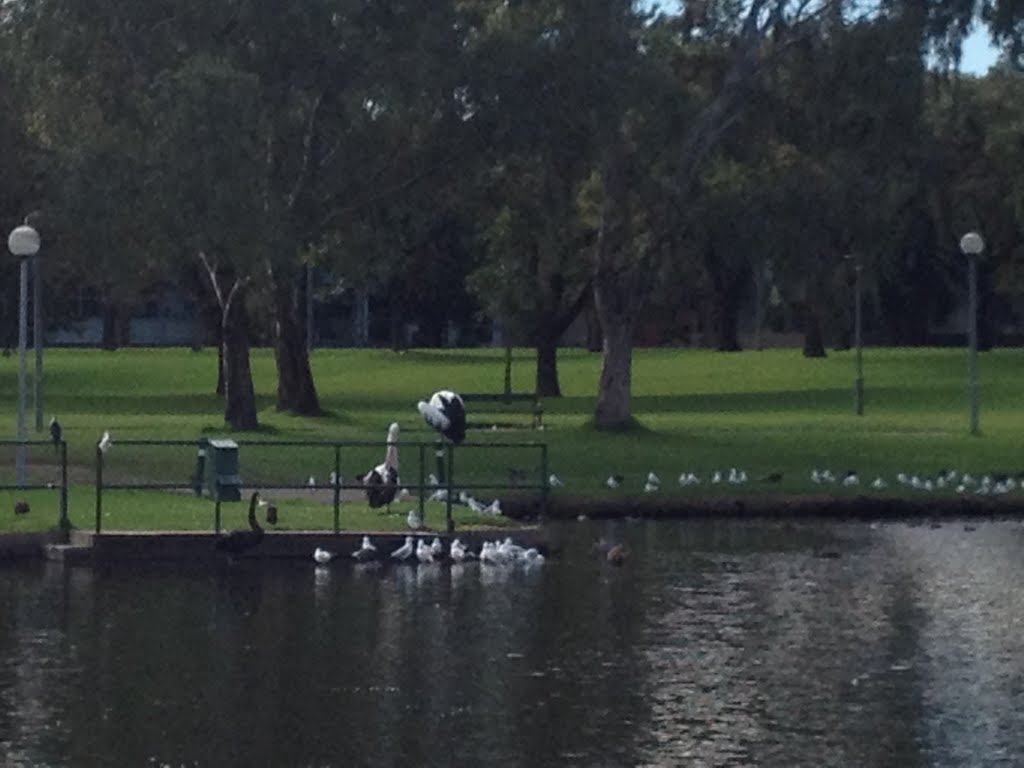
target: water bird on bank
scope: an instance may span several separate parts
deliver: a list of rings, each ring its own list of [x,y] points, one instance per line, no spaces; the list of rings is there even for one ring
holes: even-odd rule
[[[416,556],[419,562],[426,564],[433,563],[434,557],[432,549],[423,539],[419,539],[416,548]]]
[[[273,502],[260,498],[258,502],[258,506],[265,509],[266,521],[268,524],[275,525],[278,523],[278,508]]]
[[[649,493],[657,492],[660,488],[660,479],[653,471],[648,473],[644,488],[644,492]]]
[[[431,543],[430,548],[432,553],[435,557],[442,556],[444,551],[444,547],[439,537],[435,537]]]
[[[362,539],[361,547],[352,552],[352,557],[361,563],[376,557],[377,548],[372,542],[368,535],[364,535]]]
[[[258,491],[254,491],[251,496],[248,514],[249,530],[233,530],[219,537],[215,545],[216,550],[232,554],[239,554],[255,547],[263,540],[264,533],[256,518],[256,510],[260,495]]]
[[[876,490],[880,490],[886,488],[887,486],[886,482],[878,475],[872,483],[871,482],[871,487]]]
[[[311,489],[316,489],[316,481],[314,476],[310,475],[307,481],[307,486]]]
[[[853,487],[859,485],[859,478],[857,472],[854,470],[848,470],[841,483],[845,487]]]
[[[415,549],[413,536],[406,536],[404,544],[391,553],[391,558],[401,561],[407,561],[414,553]]]
[[[319,564],[325,564],[329,562],[333,559],[334,555],[333,553],[318,547],[314,550],[313,559]]]
[[[564,483],[555,473],[551,473],[548,479],[548,483],[550,487],[563,487]]]
[[[453,562],[458,563],[463,562],[464,560],[472,557],[472,552],[468,551],[463,543],[457,538],[451,542],[449,554],[450,557]]]
[[[55,416],[53,416],[49,424],[49,429],[55,452],[57,451],[60,442],[62,438],[62,427]]]
[[[363,483],[366,488],[367,499],[371,508],[379,508],[390,504],[395,498],[398,492],[399,484],[399,465],[397,444],[399,433],[399,426],[396,422],[389,426],[387,437],[387,445],[384,462],[376,466],[363,477]]]
[[[466,418],[464,402],[458,394],[449,390],[441,390],[434,393],[428,401],[419,401],[417,407],[426,422],[444,438],[457,445],[465,440],[466,426]]]
[[[18,500],[14,506],[14,513],[17,515],[21,515],[26,514],[30,511],[30,507],[29,503],[25,500]]]
[[[112,445],[112,439],[110,435],[109,431],[104,431],[98,444],[98,448],[102,453],[106,453]]]
[[[423,527],[423,520],[417,509],[410,510],[407,516],[407,524],[410,529],[414,530],[418,530]]]
[[[618,474],[614,474],[609,476],[605,482],[606,487],[613,489],[619,488],[624,480],[623,476]]]

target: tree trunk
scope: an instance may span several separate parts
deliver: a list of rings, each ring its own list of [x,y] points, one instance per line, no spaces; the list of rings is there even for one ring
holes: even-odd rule
[[[120,328],[118,307],[116,303],[108,300],[103,306],[102,325],[102,336],[101,343],[102,349],[110,351],[118,349],[120,345]]]
[[[250,347],[248,333],[248,322],[244,299],[244,289],[232,291],[222,311],[221,333],[222,341],[221,348],[222,372],[224,387],[225,421],[233,430],[240,431],[253,430],[259,426],[250,363]]]
[[[827,356],[824,344],[821,323],[817,308],[809,301],[804,310],[805,317],[803,355],[810,358],[822,358]]]
[[[718,351],[732,352],[741,350],[738,331],[739,311],[742,285],[730,281],[720,295],[718,303],[717,346]]]
[[[558,336],[553,334],[548,329],[543,329],[539,332],[536,342],[537,361],[536,366],[536,379],[535,386],[537,395],[548,398],[561,396],[557,364]]]
[[[623,428],[633,425],[631,409],[631,369],[633,324],[632,319],[622,316],[614,318],[602,312],[603,343],[602,352],[602,367],[599,383],[598,397],[595,412],[595,423],[600,428]]]
[[[225,392],[224,359],[224,345],[223,322],[221,328],[217,333],[220,338],[218,345],[218,376],[215,391],[217,395],[223,396]]]
[[[402,337],[402,302],[400,301],[396,285],[392,285],[389,294],[388,308],[389,316],[389,332],[391,349],[396,352],[403,349],[404,345]]]
[[[299,286],[294,277],[290,279],[279,273],[274,273],[275,359],[278,377],[277,400],[277,410],[307,416],[321,416],[317,392],[313,381],[305,335],[304,313],[298,305]]]

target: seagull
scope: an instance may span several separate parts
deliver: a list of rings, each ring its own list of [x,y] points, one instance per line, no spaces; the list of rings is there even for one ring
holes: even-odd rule
[[[499,516],[502,515],[502,512],[499,499],[495,498],[491,503],[491,504],[484,508],[483,513],[495,516]]]
[[[462,398],[455,392],[448,390],[441,390],[434,393],[428,401],[419,401],[417,407],[426,422],[444,438],[457,445],[465,439],[466,427],[465,407]]]
[[[406,536],[404,544],[400,547],[391,553],[391,557],[400,561],[404,561],[410,558],[414,552],[414,536]]]
[[[660,488],[659,484],[651,481],[650,475],[644,485],[644,492],[649,493],[657,492]]]
[[[713,473],[711,481],[713,484],[717,484],[721,482],[722,478],[720,471],[717,470]]]
[[[647,475],[647,483],[660,486],[661,481],[659,477],[652,471]]]
[[[564,486],[564,482],[559,479],[553,472],[548,478],[548,482],[551,487],[560,487]]]
[[[352,552],[352,557],[358,561],[361,562],[372,559],[376,556],[377,548],[372,543],[369,536],[364,535],[362,539],[362,543],[360,548]]]
[[[417,509],[414,508],[409,511],[407,518],[407,524],[410,529],[415,530],[419,530],[423,525],[423,520]]]
[[[460,540],[457,538],[451,542],[450,549],[450,557],[453,562],[461,562],[471,555],[466,549]]]
[[[842,481],[842,485],[846,487],[851,487],[859,485],[859,478],[855,470],[849,470],[846,474]]]
[[[313,554],[313,559],[319,564],[325,564],[329,562],[333,559],[334,555],[332,552],[317,547]]]
[[[427,476],[426,481],[427,485],[431,487],[435,487],[439,484],[437,476],[433,473],[431,473]]]
[[[884,489],[887,485],[885,481],[879,476],[870,484],[872,488],[877,490]]]
[[[416,548],[416,556],[419,562],[426,564],[429,563],[433,563],[434,556],[431,546],[426,544],[426,543],[423,539],[419,539]]]
[[[431,543],[430,548],[434,556],[438,556],[443,555],[444,547],[439,537],[435,537]]]
[[[472,497],[466,497],[466,505],[476,514],[484,514],[487,510],[486,506]]]
[[[310,488],[316,488],[316,481],[314,476],[310,475],[307,481],[307,486]]]
[[[49,426],[50,435],[56,451],[62,438],[62,427],[55,416],[51,418]]]
[[[605,482],[606,487],[613,489],[618,488],[622,483],[624,479],[622,475],[618,474],[614,474],[609,476]]]
[[[379,508],[390,504],[398,493],[399,468],[397,443],[399,432],[399,425],[395,422],[389,426],[387,437],[387,448],[384,462],[371,469],[363,478],[363,483],[366,488],[367,497],[371,508]]]
[[[98,448],[102,453],[106,453],[112,445],[112,439],[108,430],[104,432],[98,444]]]

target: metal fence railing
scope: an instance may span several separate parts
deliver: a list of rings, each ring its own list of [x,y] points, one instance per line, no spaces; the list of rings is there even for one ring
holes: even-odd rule
[[[335,534],[341,530],[342,490],[366,490],[361,478],[364,472],[379,462],[386,443],[362,441],[279,441],[261,440],[231,441],[237,449],[237,472],[227,476],[227,482],[209,482],[208,475],[218,473],[208,468],[207,463],[216,460],[209,454],[218,441],[202,440],[109,440],[103,448],[97,443],[95,467],[95,533],[102,533],[103,502],[106,492],[121,490],[190,490],[197,496],[208,494],[213,504],[213,531],[221,531],[221,506],[228,490],[244,487],[273,491],[296,491],[309,489],[309,482],[289,472],[293,462],[280,461],[282,451],[301,451],[323,469],[327,464],[324,453],[328,455],[331,468],[328,482],[315,484],[317,489],[331,491],[332,527]],[[539,491],[543,509],[549,492],[547,443],[537,442],[507,443],[476,442],[458,445],[418,442],[402,442],[399,447],[406,458],[411,450],[416,457],[412,483],[404,473],[402,486],[417,495],[419,517],[424,520],[427,497],[443,489],[446,529],[450,534],[454,529],[452,510],[461,492],[514,490]],[[490,464],[487,455],[500,448],[536,454],[532,470],[523,470],[501,482],[486,477]],[[127,470],[122,467],[114,480],[105,476],[109,459],[106,452],[112,448],[118,448],[110,456],[131,457],[138,466]],[[438,484],[428,482],[430,456],[435,460]],[[157,454],[146,461],[142,455],[148,450]],[[185,455],[184,448],[194,449],[194,456]],[[186,470],[190,458],[195,458],[191,470]],[[460,473],[472,482],[460,482]],[[243,483],[240,475],[244,473],[249,478]],[[346,480],[345,468],[352,480]]]
[[[0,449],[13,448],[15,472],[11,473],[5,471],[0,473],[0,491],[19,490],[17,491],[54,490],[58,495],[58,505],[59,515],[56,526],[64,534],[70,529],[68,514],[68,476],[67,443],[63,440],[22,440],[0,439]],[[48,453],[54,451],[53,457],[47,456],[45,461],[30,461],[29,452]],[[44,482],[42,478],[48,475],[52,478]],[[57,477],[53,478],[52,471],[57,471]]]

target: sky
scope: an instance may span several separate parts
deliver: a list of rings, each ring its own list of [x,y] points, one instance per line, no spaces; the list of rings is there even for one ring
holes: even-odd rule
[[[961,71],[965,73],[984,75],[990,66],[995,63],[998,57],[998,52],[990,43],[987,30],[983,28],[975,30],[965,41],[961,66]]]

